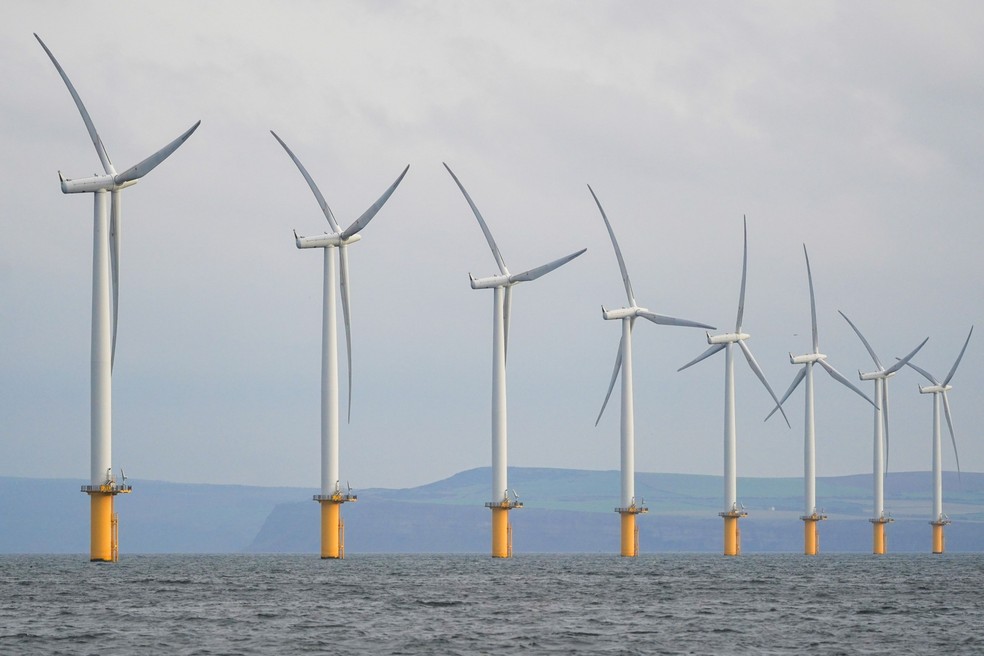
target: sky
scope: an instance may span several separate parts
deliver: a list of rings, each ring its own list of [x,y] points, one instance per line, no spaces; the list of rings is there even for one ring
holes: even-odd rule
[[[0,476],[88,478],[92,199],[59,192],[57,172],[80,178],[101,168],[70,95],[32,33],[42,36],[73,81],[119,171],[141,160],[201,119],[201,127],[175,154],[124,195],[118,344],[113,386],[113,462],[133,480],[318,486],[322,253],[296,249],[291,230],[312,235],[329,229],[313,196],[269,130],[275,130],[305,164],[343,226],[358,217],[409,164],[408,176],[350,250],[353,309],[353,410],[341,429],[341,476],[355,488],[416,486],[490,463],[492,291],[471,289],[467,278],[498,272],[481,230],[441,162],[450,164],[481,210],[511,271],[522,271],[582,248],[588,252],[552,274],[514,288],[508,364],[509,465],[618,470],[619,388],[597,428],[594,423],[610,379],[621,327],[600,314],[626,301],[610,240],[586,184],[598,193],[621,245],[638,303],[653,311],[733,329],[740,283],[743,215],[748,220],[749,266],[744,326],[752,351],[780,396],[797,373],[788,355],[810,352],[810,311],[803,244],[813,267],[821,348],[833,365],[871,395],[874,384],[856,378],[874,364],[838,310],[851,317],[886,363],[931,339],[913,361],[943,378],[955,360],[971,326],[984,320],[981,249],[984,239],[984,6],[976,2],[318,2],[102,3],[98,12],[68,11],[63,3],[43,1],[8,5],[0,30],[0,174]],[[707,347],[704,331],[639,322],[634,331],[636,466],[639,471],[721,474],[724,357],[675,371]],[[763,422],[773,402],[739,355],[736,359],[739,477],[803,475],[803,389],[785,403],[792,429],[778,418]],[[873,407],[816,369],[817,475],[871,472]],[[890,470],[927,470],[931,466],[932,402],[916,388],[926,381],[907,368],[891,380]],[[984,333],[974,333],[949,395],[963,470],[984,472]],[[944,423],[944,468],[957,467]]]

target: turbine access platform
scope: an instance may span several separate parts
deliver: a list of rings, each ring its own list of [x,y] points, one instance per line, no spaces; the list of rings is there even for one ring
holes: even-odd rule
[[[123,482],[118,485],[111,470],[107,470],[106,481],[100,485],[87,485],[81,486],[81,491],[90,495],[90,562],[117,562],[119,558],[119,528],[118,515],[114,509],[114,497],[118,494],[128,494],[132,492],[132,486],[126,484],[124,476]]]
[[[636,523],[636,515],[648,513],[649,509],[644,505],[644,501],[640,504],[636,504],[635,499],[632,499],[632,503],[627,507],[623,507],[615,508],[615,512],[619,513],[621,518],[621,536],[620,555],[624,557],[634,557],[638,555],[639,547],[639,532]]]
[[[321,507],[321,559],[344,559],[344,522],[341,517],[340,508],[344,502],[357,502],[357,495],[342,492],[337,481],[334,491],[331,495],[314,495],[313,500],[319,502]]]
[[[504,494],[501,501],[486,502],[485,507],[492,510],[492,558],[512,558],[512,527],[508,516],[509,510],[523,508],[523,504],[518,498],[510,499],[508,489]]]

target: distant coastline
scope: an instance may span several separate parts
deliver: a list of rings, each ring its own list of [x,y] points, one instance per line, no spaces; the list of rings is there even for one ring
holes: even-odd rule
[[[310,500],[315,488],[173,483],[135,480],[133,494],[119,501],[121,553],[317,553],[319,507]],[[345,514],[348,553],[487,553],[490,536],[487,510],[483,506],[489,493],[490,468],[466,470],[443,480],[407,489],[372,488],[356,490],[360,500]],[[512,467],[508,475],[527,507],[513,514],[515,553],[544,552],[617,553],[618,471]],[[78,491],[82,480],[0,477],[0,553],[87,553],[88,544],[88,499]],[[679,474],[638,473],[637,491],[652,511],[638,521],[645,552],[717,552],[720,548],[720,476]],[[743,553],[798,552],[801,546],[802,479],[795,477],[777,478],[739,478],[739,498],[750,515],[742,524]],[[821,552],[868,552],[870,548],[871,475],[818,477],[818,501],[830,518],[823,527]],[[931,491],[930,472],[889,472],[886,483],[886,507],[896,521],[888,527],[889,552],[929,552]],[[947,534],[947,551],[984,552],[984,473],[944,472],[947,509],[953,524]]]

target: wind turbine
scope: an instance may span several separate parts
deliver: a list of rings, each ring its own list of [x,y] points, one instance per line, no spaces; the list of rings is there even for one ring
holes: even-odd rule
[[[972,326],[961,351],[946,377],[941,382],[925,370],[910,362],[905,363],[930,381],[932,385],[918,388],[922,394],[933,394],[933,454],[932,458],[934,487],[933,494],[933,517],[930,523],[933,527],[932,550],[933,554],[942,554],[944,550],[944,526],[951,522],[943,512],[942,505],[942,459],[940,405],[941,398],[945,416],[954,450],[958,472],[960,473],[959,457],[957,452],[951,412],[947,394],[952,388],[950,383],[969,343],[973,330]]]
[[[737,503],[736,426],[733,346],[737,343],[751,368],[778,406],[779,401],[745,341],[751,336],[741,331],[745,301],[747,266],[747,221],[743,220],[744,247],[741,282],[736,324],[733,332],[714,336],[707,334],[708,349],[677,371],[681,371],[723,350],[725,355],[724,502],[724,511],[718,514],[724,519],[724,554],[733,556],[740,554],[740,533],[738,529],[738,519],[748,515]],[[789,420],[780,406],[781,411],[788,426]]]
[[[350,288],[348,266],[347,247],[361,239],[359,232],[364,229],[393,193],[408,171],[409,164],[378,200],[344,230],[339,225],[317,186],[302,164],[286,144],[275,132],[271,132],[301,173],[315,197],[331,228],[331,232],[309,237],[299,236],[294,230],[295,244],[298,249],[319,248],[324,249],[321,394],[321,491],[312,498],[321,504],[321,559],[335,559],[344,557],[343,525],[340,514],[340,504],[358,500],[349,487],[346,493],[341,490],[339,475],[339,417],[338,372],[335,252],[339,253],[340,289],[346,345],[348,377],[348,418],[351,414],[352,380],[350,313]]]
[[[119,264],[121,217],[121,190],[133,185],[171,155],[201,125],[199,120],[177,138],[149,157],[121,173],[117,173],[90,116],[65,71],[39,36],[34,35],[62,78],[80,113],[104,170],[104,174],[70,180],[58,172],[62,193],[92,193],[94,200],[93,274],[92,295],[90,449],[90,484],[81,489],[90,496],[90,561],[115,561],[118,556],[116,533],[117,518],[114,509],[114,495],[131,492],[131,486],[117,483],[111,473],[112,421],[112,372],[115,356],[118,312]],[[107,194],[111,197],[108,208]]]
[[[632,368],[632,329],[636,318],[641,317],[660,325],[696,327],[714,330],[712,326],[693,321],[657,314],[637,305],[623,257],[608,218],[592,188],[588,186],[605,224],[615,252],[627,296],[628,306],[614,310],[608,310],[602,305],[602,315],[605,320],[622,320],[622,334],[609,387],[595,425],[600,421],[621,370],[621,437],[620,441],[621,487],[620,506],[615,509],[621,516],[620,552],[623,557],[635,557],[638,552],[638,536],[636,528],[636,514],[649,512],[647,507],[636,499],[634,489],[635,478],[634,455],[634,414]]]
[[[884,367],[869,343],[858,328],[844,313],[839,311],[860,339],[877,367],[876,371],[865,373],[859,372],[860,380],[873,380],[875,384],[875,399],[878,404],[874,411],[873,454],[874,517],[869,520],[873,526],[873,553],[877,555],[885,554],[887,550],[885,535],[885,524],[892,522],[892,518],[884,514],[884,482],[887,469],[887,460],[889,440],[888,420],[889,416],[888,391],[888,379],[906,364],[928,342],[928,337],[906,356],[888,368]]]
[[[516,274],[510,274],[491,233],[477,207],[455,174],[445,162],[446,168],[461,192],[475,216],[485,236],[499,269],[500,274],[477,279],[469,273],[471,289],[494,289],[492,396],[492,500],[484,505],[492,510],[492,558],[507,558],[511,556],[511,528],[508,517],[509,510],[523,506],[516,496],[510,499],[507,476],[507,428],[506,363],[512,287],[520,282],[532,281],[556,269],[584,253],[584,249],[535,268]]]
[[[802,381],[806,379],[805,400],[804,473],[804,491],[805,513],[800,519],[804,521],[804,554],[809,555],[816,555],[820,549],[816,522],[826,519],[826,515],[818,511],[816,505],[815,437],[814,414],[813,365],[818,364],[833,378],[856,393],[877,408],[876,404],[827,362],[827,356],[820,352],[819,346],[814,289],[807,250],[804,244],[810,294],[813,351],[804,355],[794,356],[790,353],[790,363],[796,365],[803,365],[777,406],[769,414],[766,419],[774,414]]]

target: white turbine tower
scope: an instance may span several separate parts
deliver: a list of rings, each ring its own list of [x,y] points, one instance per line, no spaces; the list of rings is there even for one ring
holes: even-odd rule
[[[478,279],[469,274],[471,288],[476,289],[494,289],[492,395],[492,500],[484,505],[492,510],[492,556],[496,558],[506,558],[511,556],[511,529],[508,517],[509,510],[523,507],[517,497],[510,498],[507,475],[507,426],[506,363],[512,287],[519,283],[534,280],[554,270],[584,253],[584,249],[522,273],[510,274],[488,227],[475,204],[457,177],[445,162],[444,165],[460,190],[479,223],[501,274]]]
[[[925,370],[910,362],[905,363],[930,381],[932,385],[918,388],[922,394],[933,394],[933,452],[932,456],[933,476],[933,516],[930,522],[933,528],[932,549],[933,554],[942,554],[944,550],[944,526],[951,522],[943,512],[942,489],[942,459],[940,405],[941,399],[945,416],[954,450],[958,473],[960,473],[959,457],[957,451],[950,407],[947,392],[952,389],[950,383],[969,343],[973,330],[972,326],[961,351],[946,377],[941,382]]]
[[[745,341],[751,336],[742,332],[747,270],[747,222],[743,220],[744,247],[741,282],[736,324],[733,332],[714,336],[707,334],[708,349],[677,371],[681,371],[725,349],[724,480],[724,510],[719,514],[724,520],[724,554],[733,556],[740,554],[740,534],[738,528],[738,519],[748,515],[739,505],[737,499],[736,426],[733,346],[737,343],[751,368],[778,406],[779,401]],[[788,426],[789,424],[785,412],[779,407]]]
[[[801,518],[804,522],[804,554],[809,555],[816,555],[820,549],[816,522],[826,519],[826,515],[818,511],[816,504],[815,436],[814,413],[813,365],[818,364],[833,378],[856,393],[877,408],[876,404],[827,362],[827,356],[819,351],[819,346],[814,289],[807,250],[804,244],[810,294],[813,351],[807,354],[798,356],[790,355],[790,363],[796,365],[803,365],[777,406],[769,414],[766,419],[774,414],[802,381],[806,379],[805,400],[804,471],[804,497],[805,513]]]
[[[886,554],[887,544],[885,536],[885,524],[892,522],[892,518],[885,514],[884,505],[884,485],[887,463],[889,440],[889,426],[888,379],[906,364],[924,345],[929,339],[924,339],[913,351],[888,368],[884,367],[869,343],[857,327],[844,313],[839,311],[860,339],[877,367],[877,371],[866,373],[859,372],[860,380],[873,380],[875,384],[875,400],[878,405],[874,410],[873,451],[873,476],[874,510],[873,517],[869,520],[873,526],[873,553],[879,555]]]
[[[622,334],[610,384],[595,425],[600,421],[621,369],[621,437],[620,441],[621,487],[620,506],[614,510],[621,516],[620,552],[623,557],[635,557],[638,552],[638,536],[636,528],[636,515],[649,511],[635,496],[633,379],[632,374],[632,329],[636,318],[641,317],[659,325],[665,325],[713,329],[715,327],[693,321],[657,314],[637,305],[623,257],[609,221],[593,189],[588,185],[605,224],[615,252],[627,296],[628,306],[614,310],[608,310],[602,305],[602,317],[607,320],[622,320]]]
[[[340,512],[340,504],[357,500],[357,496],[341,490],[339,474],[339,409],[335,253],[339,252],[340,288],[346,344],[348,379],[348,418],[351,413],[352,375],[350,317],[350,292],[347,247],[361,239],[359,232],[364,229],[396,189],[408,171],[409,165],[375,203],[350,225],[343,230],[336,220],[319,189],[300,161],[280,137],[271,131],[301,173],[315,197],[331,228],[331,232],[309,237],[298,236],[294,231],[296,248],[300,249],[319,248],[324,249],[321,393],[321,491],[312,498],[321,504],[321,559],[344,558],[344,535]]]
[[[118,558],[117,522],[113,501],[114,495],[131,491],[130,486],[116,483],[112,473],[111,457],[112,437],[112,371],[115,357],[118,311],[118,295],[122,189],[133,185],[172,154],[201,125],[199,121],[173,141],[149,157],[121,173],[117,173],[88,113],[80,97],[62,67],[40,37],[35,33],[36,38],[50,59],[69,91],[83,120],[104,170],[104,174],[78,179],[68,179],[59,174],[62,193],[92,193],[94,198],[93,272],[91,354],[91,422],[90,485],[81,487],[90,497],[91,526],[90,531],[90,560],[95,561],[112,561]],[[111,198],[107,207],[107,192]]]

